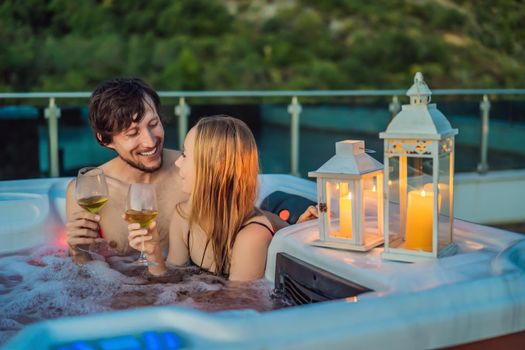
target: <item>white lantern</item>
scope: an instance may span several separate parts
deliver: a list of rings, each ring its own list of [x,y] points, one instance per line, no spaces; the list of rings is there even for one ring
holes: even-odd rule
[[[319,209],[320,239],[313,242],[314,245],[339,249],[366,251],[383,243],[383,165],[365,153],[365,141],[347,140],[336,143],[336,154],[315,172],[309,172],[309,177],[317,177],[317,193]]]
[[[452,128],[445,116],[437,109],[435,104],[429,104],[431,92],[424,80],[422,74],[418,72],[415,76],[414,83],[407,93],[410,98],[410,105],[402,105],[402,110],[392,119],[385,132],[380,133],[380,138],[384,139],[384,155],[385,177],[384,185],[385,197],[385,220],[384,224],[385,244],[383,258],[393,260],[412,262],[454,254],[456,249],[453,239],[454,138],[458,131]]]

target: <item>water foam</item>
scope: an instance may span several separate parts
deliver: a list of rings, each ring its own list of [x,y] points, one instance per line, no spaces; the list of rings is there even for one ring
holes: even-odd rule
[[[262,312],[284,307],[285,303],[272,295],[272,287],[265,279],[249,283],[233,283],[219,277],[202,272],[197,267],[172,268],[167,276],[156,278],[149,275],[144,267],[138,267],[131,264],[137,257],[129,256],[124,257],[116,256],[104,257],[94,254],[95,260],[83,266],[75,265],[64,249],[46,245],[28,251],[13,253],[0,256],[0,346],[26,325],[34,322],[66,316],[80,315],[145,306],[179,304],[207,311],[243,309],[251,309]]]

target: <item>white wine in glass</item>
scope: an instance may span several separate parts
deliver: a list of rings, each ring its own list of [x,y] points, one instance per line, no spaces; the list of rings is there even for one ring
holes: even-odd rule
[[[93,197],[83,198],[78,200],[77,203],[84,209],[90,212],[90,213],[97,214],[102,208],[107,201],[108,200],[107,196],[91,196]]]
[[[156,217],[158,213],[156,210],[145,210],[139,211],[131,209],[127,209],[125,213],[126,221],[130,223],[139,223],[142,229],[143,228],[147,228]]]
[[[93,167],[86,167],[79,170],[76,181],[75,192],[75,197],[78,204],[80,206],[87,211],[94,214],[98,214],[108,200],[108,188],[104,173],[101,168]],[[76,248],[87,252],[92,253],[90,245],[80,245]],[[99,236],[101,231],[99,230]]]
[[[132,183],[129,188],[126,207],[125,220],[130,223],[139,223],[141,228],[147,228],[156,217],[158,213],[155,188],[154,184]],[[144,238],[142,235],[142,245],[139,257],[135,263],[136,264],[144,266],[154,266],[158,263],[148,261],[144,249]]]

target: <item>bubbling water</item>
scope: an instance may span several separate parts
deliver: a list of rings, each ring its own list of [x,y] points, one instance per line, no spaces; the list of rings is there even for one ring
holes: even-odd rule
[[[247,283],[232,283],[222,278],[206,273],[195,267],[171,268],[168,274],[162,277],[153,277],[147,273],[146,268],[132,265],[136,256],[106,256],[94,255],[95,260],[84,265],[76,265],[62,248],[46,245],[27,251],[0,255],[0,346],[26,325],[34,322],[66,316],[84,315],[93,313],[156,305],[183,305],[206,311],[216,311],[238,309],[251,309],[261,312],[278,309],[289,305],[282,299],[274,296],[270,282],[263,280]]]

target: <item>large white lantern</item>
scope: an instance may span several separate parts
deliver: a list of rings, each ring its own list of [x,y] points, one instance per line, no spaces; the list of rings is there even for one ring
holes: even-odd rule
[[[317,177],[317,191],[319,211],[320,239],[311,243],[318,246],[350,250],[366,251],[383,243],[383,165],[365,153],[365,141],[347,140],[336,143],[336,154],[315,172],[309,172],[309,177]]]
[[[437,109],[435,104],[429,104],[431,92],[424,80],[422,74],[418,72],[415,76],[414,83],[407,93],[410,98],[410,105],[402,105],[402,110],[392,119],[385,132],[380,132],[380,138],[384,139],[384,155],[385,177],[384,185],[385,199],[385,220],[384,224],[385,244],[383,258],[393,260],[412,262],[454,254],[456,249],[453,239],[454,138],[458,131],[452,128],[445,116]]]

